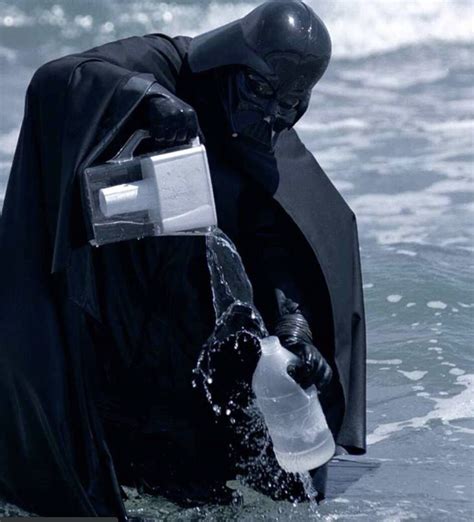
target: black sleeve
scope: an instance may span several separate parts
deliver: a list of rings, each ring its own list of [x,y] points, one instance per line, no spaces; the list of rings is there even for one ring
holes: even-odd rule
[[[256,191],[246,207],[249,213],[247,217],[247,226],[243,232],[245,248],[245,265],[248,270],[254,290],[255,303],[262,315],[270,333],[273,333],[276,322],[286,311],[283,296],[293,301],[303,315],[309,320],[308,313],[306,309],[304,292],[305,276],[301,255],[295,235],[295,228],[278,204],[261,191]]]
[[[172,38],[161,34],[151,34],[141,37],[132,37],[112,42],[88,50],[78,55],[84,58],[98,60],[109,63],[135,73],[154,74],[156,82],[174,93],[178,73],[181,67],[183,58],[183,49]]]
[[[315,345],[332,366],[334,359],[334,335],[332,307],[324,275],[319,264],[301,231],[277,201],[264,191],[257,189],[254,184],[244,206],[245,210],[239,250],[242,254],[243,260],[254,290],[255,305],[262,315],[270,334],[274,333],[276,323],[285,311],[282,307],[282,302],[278,294],[283,293],[287,299],[297,303],[299,310],[309,323]]]

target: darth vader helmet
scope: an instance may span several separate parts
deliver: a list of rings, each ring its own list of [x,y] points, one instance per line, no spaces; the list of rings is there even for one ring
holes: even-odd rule
[[[312,89],[326,71],[331,55],[331,43],[329,34],[324,24],[311,8],[299,0],[272,0],[264,3],[242,18],[219,28],[195,37],[191,42],[188,55],[188,61],[192,72],[197,73],[218,69],[221,97],[233,136],[242,136],[266,146],[272,147],[281,131],[293,126],[307,109]]]

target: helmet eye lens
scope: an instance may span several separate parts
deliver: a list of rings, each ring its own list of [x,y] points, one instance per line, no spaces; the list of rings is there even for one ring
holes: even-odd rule
[[[244,74],[245,84],[249,92],[254,96],[265,99],[278,98],[278,94],[268,81],[252,71],[246,71]],[[288,93],[283,98],[278,100],[279,105],[282,109],[287,110],[295,109],[300,104],[300,99],[297,95]]]
[[[257,96],[265,98],[271,98],[274,94],[274,90],[271,86],[266,80],[252,72],[247,72],[245,75],[246,83],[251,92]]]

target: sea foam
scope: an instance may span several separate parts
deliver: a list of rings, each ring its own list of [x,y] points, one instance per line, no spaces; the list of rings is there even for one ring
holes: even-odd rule
[[[368,435],[367,440],[369,445],[380,442],[388,438],[395,433],[408,428],[418,429],[427,427],[432,420],[439,420],[444,424],[449,424],[453,430],[474,434],[474,430],[455,425],[450,423],[457,420],[471,418],[474,401],[474,374],[467,374],[457,377],[457,384],[465,386],[465,389],[458,394],[445,398],[434,398],[423,392],[417,394],[435,402],[435,408],[425,415],[401,421],[383,424],[379,425],[373,432]]]
[[[344,58],[356,58],[389,51],[405,46],[434,41],[467,42],[473,39],[471,3],[461,0],[409,0],[366,0],[362,3],[343,0],[305,0],[324,20],[331,34],[334,56]],[[86,13],[79,13],[67,3],[60,5],[42,1],[35,2],[35,9],[26,9],[21,3],[3,2],[0,6],[0,27],[19,28],[30,27],[40,23],[58,30],[61,36],[69,38],[80,38],[82,34],[97,34],[98,39],[109,36],[123,37],[132,27],[137,34],[142,33],[165,32],[169,34],[197,35],[241,17],[262,2],[234,2],[224,1],[202,2],[164,2],[104,0],[95,8]],[[105,18],[108,14],[120,12],[120,16],[111,21]]]

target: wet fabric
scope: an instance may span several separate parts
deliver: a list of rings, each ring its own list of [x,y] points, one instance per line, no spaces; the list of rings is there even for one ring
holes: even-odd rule
[[[163,462],[162,474],[178,483],[200,480],[211,482],[227,477],[231,468],[220,428],[216,426],[204,398],[192,390],[192,371],[202,344],[213,328],[213,315],[202,238],[152,238],[94,249],[88,245],[81,205],[79,176],[84,167],[105,160],[141,122],[138,107],[156,81],[191,104],[189,71],[183,64],[189,39],[152,35],[117,42],[46,64],[35,75],[28,90],[24,120],[9,181],[0,227],[0,416],[8,421],[0,433],[0,495],[40,515],[125,515],[118,484],[135,480],[136,466],[148,461]],[[272,254],[274,229],[281,229],[283,238],[294,240],[304,252],[297,256],[305,266],[307,295],[301,297],[316,339],[338,372],[338,386],[333,427],[338,443],[357,453],[365,450],[365,337],[355,218],[293,130],[282,133],[274,157],[248,150],[246,143],[235,142],[223,148],[203,121],[214,185],[219,223],[239,247],[255,289],[256,302],[271,322],[271,305],[262,273],[269,263],[277,274],[288,266],[288,253]],[[256,262],[261,240],[268,241],[268,263]],[[270,233],[260,209],[270,209]],[[143,476],[157,474],[158,464],[137,474]],[[121,458],[123,447],[131,448],[131,455]],[[302,265],[290,263],[298,275]]]

